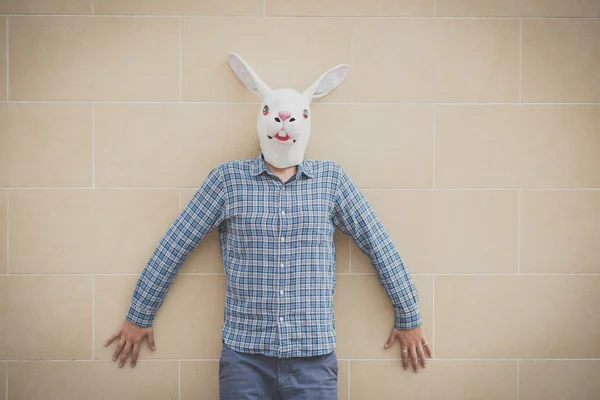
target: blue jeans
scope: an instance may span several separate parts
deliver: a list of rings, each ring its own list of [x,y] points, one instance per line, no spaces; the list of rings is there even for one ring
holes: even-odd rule
[[[219,386],[220,400],[337,400],[338,361],[335,352],[320,356],[301,358],[277,358],[256,354],[248,354],[236,352],[223,344],[219,365]]]

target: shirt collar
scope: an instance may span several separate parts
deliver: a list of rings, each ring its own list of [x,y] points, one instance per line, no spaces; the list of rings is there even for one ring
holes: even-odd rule
[[[264,161],[262,151],[256,158],[252,166],[251,170],[252,176],[257,176],[264,172],[271,174],[270,170],[269,170]],[[302,174],[306,175],[309,178],[313,178],[314,176],[312,168],[310,161],[304,159],[298,166],[298,170],[296,176],[297,178]]]

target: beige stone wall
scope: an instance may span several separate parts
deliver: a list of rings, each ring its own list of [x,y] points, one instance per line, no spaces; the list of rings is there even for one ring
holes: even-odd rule
[[[212,167],[224,160],[255,156],[259,146],[254,127],[258,104],[227,67],[225,54],[238,51],[270,85],[303,89],[330,66],[348,62],[351,75],[331,96],[316,102],[308,157],[333,159],[344,165],[367,195],[398,245],[419,290],[426,331],[436,356],[420,374],[402,371],[399,347],[383,350],[392,324],[392,310],[368,261],[344,235],[338,235],[338,285],[336,303],[340,366],[340,399],[365,400],[408,399],[562,400],[600,399],[600,183],[600,0],[155,0],[0,0],[0,400],[217,399],[217,370],[225,282],[215,234],[211,233],[185,264],[155,322],[157,349],[152,355],[144,346],[138,367],[118,369],[101,343],[123,320],[136,279],[161,236]]]

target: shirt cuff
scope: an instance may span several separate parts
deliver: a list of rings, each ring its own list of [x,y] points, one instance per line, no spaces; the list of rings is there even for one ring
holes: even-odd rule
[[[135,324],[142,327],[151,327],[153,323],[155,315],[154,313],[148,311],[136,306],[133,302],[130,307],[126,316],[126,319]]]
[[[416,328],[422,325],[422,318],[417,305],[414,309],[410,310],[394,308],[395,318],[395,328],[399,330],[408,330]]]

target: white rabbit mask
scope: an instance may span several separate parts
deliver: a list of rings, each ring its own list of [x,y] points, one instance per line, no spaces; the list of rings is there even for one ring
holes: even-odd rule
[[[347,75],[348,71],[348,65],[339,65],[328,70],[302,93],[289,88],[272,90],[261,80],[245,61],[232,52],[228,57],[228,62],[233,72],[247,88],[263,101],[259,111],[257,127],[261,150],[266,161],[276,167],[283,168],[299,165],[303,161],[310,134],[311,119],[310,104],[313,98],[319,98],[324,97],[340,85]]]

